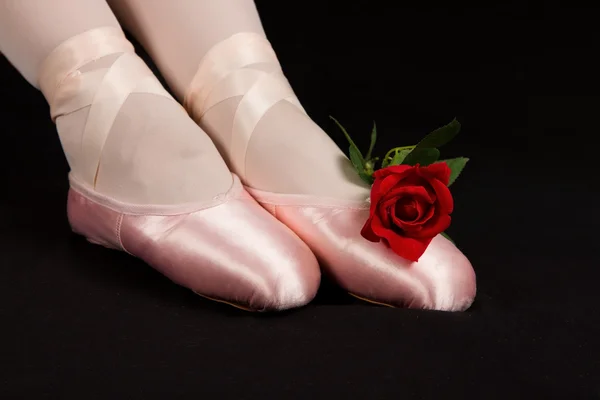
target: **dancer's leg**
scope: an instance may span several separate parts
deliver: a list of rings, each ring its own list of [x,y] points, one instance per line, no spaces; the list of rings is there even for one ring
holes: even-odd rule
[[[174,204],[208,199],[226,191],[231,185],[231,174],[209,138],[189,118],[180,106],[172,99],[145,93],[133,93],[123,103],[102,149],[98,149],[97,154],[103,156],[98,160],[84,159],[79,150],[83,131],[88,118],[89,106],[58,116],[56,122],[63,146],[73,174],[83,178],[82,168],[89,163],[99,163],[94,182],[86,176],[87,182],[98,191],[122,201],[151,204]],[[120,30],[117,20],[104,0],[26,0],[0,0],[0,50],[31,84],[39,88],[40,69],[44,61],[55,48],[72,37],[95,28],[110,27]],[[105,54],[103,58],[78,67],[80,72],[99,69],[107,69],[115,60],[116,54]]]
[[[232,175],[210,140],[171,96],[163,88],[126,39],[104,0],[0,0],[0,49],[28,80],[42,91],[48,101],[71,169],[68,214],[73,230],[87,237],[91,242],[126,251],[142,259],[176,282],[210,298],[257,310],[290,308],[304,305],[314,297],[319,283],[319,270],[314,256],[302,241],[255,202]]]
[[[213,106],[201,120],[201,124],[211,136],[234,171],[241,175],[249,186],[260,189],[284,193],[297,193],[312,194],[343,198],[365,199],[368,195],[368,190],[357,177],[344,154],[326,134],[305,114],[288,102],[280,102],[268,111],[255,129],[245,154],[245,168],[238,167],[241,161],[233,159],[239,154],[232,154],[231,143],[232,123],[241,95]],[[253,0],[180,0],[173,2],[158,0],[115,0],[109,2],[127,28],[132,30],[150,53],[178,97],[182,101],[205,54],[211,47],[240,32],[252,32],[264,36],[262,26]]]
[[[66,0],[43,1],[29,0],[0,0],[0,50],[24,77],[33,85],[39,88],[37,80],[40,66],[53,49],[66,40],[78,34],[94,28],[107,26],[120,27],[112,11],[106,5],[106,1],[88,1]]]

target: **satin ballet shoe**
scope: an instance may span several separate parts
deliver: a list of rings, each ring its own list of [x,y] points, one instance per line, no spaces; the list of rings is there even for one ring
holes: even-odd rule
[[[315,254],[325,270],[337,283],[351,294],[363,300],[390,306],[451,311],[464,311],[473,303],[476,290],[475,274],[469,261],[451,242],[440,235],[436,236],[418,262],[411,262],[397,255],[381,242],[375,243],[368,241],[361,236],[360,231],[369,216],[369,203],[319,198],[313,196],[277,194],[247,188],[248,192],[263,206],[304,240]]]
[[[159,201],[133,202],[113,194],[127,184],[111,185],[115,165],[130,165],[139,176],[143,172],[136,169],[143,143],[132,140],[134,149],[119,147],[113,153],[106,150],[108,140],[128,132],[115,133],[112,129],[123,105],[131,94],[149,94],[175,102],[163,88],[148,68],[135,54],[133,48],[118,28],[99,28],[74,37],[55,49],[41,66],[40,87],[50,105],[52,118],[57,122],[61,141],[71,168],[67,212],[73,231],[86,237],[90,242],[126,252],[141,259],[173,281],[205,297],[241,308],[256,311],[281,310],[304,306],[315,296],[320,282],[318,263],[310,249],[290,230],[270,215],[246,192],[237,176],[230,175],[232,185],[228,191],[199,201],[164,203]],[[167,180],[178,178],[168,167],[159,165],[148,178],[132,179],[132,184],[140,197],[151,198],[160,175],[170,170]],[[83,131],[72,129],[73,121],[63,119],[80,110],[87,110]],[[173,152],[185,161],[203,150],[181,145]],[[152,149],[158,158],[172,137],[167,130]],[[81,68],[97,61],[96,68]],[[126,170],[118,169],[115,174],[126,174]],[[178,104],[183,119],[188,117]],[[142,137],[140,141],[156,139]]]
[[[68,217],[73,230],[93,243],[109,248],[124,251],[143,260],[176,283],[188,288],[207,298],[248,310],[283,310],[305,305],[313,299],[319,286],[320,274],[313,254],[293,233],[259,206],[244,189],[236,176],[230,191],[209,202],[172,206],[150,206],[122,203],[101,195],[71,177],[68,199]]]
[[[225,152],[232,168],[242,179],[249,193],[272,214],[295,232],[314,252],[326,273],[332,276],[337,283],[353,295],[372,302],[393,306],[453,311],[466,310],[473,302],[476,290],[475,275],[469,261],[451,242],[440,236],[436,237],[418,262],[411,262],[397,255],[383,243],[372,243],[363,238],[360,233],[369,216],[369,203],[323,198],[310,195],[273,193],[254,189],[246,174],[246,156],[256,127],[268,111],[279,102],[285,101],[295,106],[301,114],[305,112],[284,76],[273,49],[263,36],[252,33],[239,33],[214,46],[203,59],[184,98],[184,105],[192,117],[211,135],[211,127],[203,123],[204,116],[215,106],[233,97],[241,97],[234,115],[228,143],[224,143]]]

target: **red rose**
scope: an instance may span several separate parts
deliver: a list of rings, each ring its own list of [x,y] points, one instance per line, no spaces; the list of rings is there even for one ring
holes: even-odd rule
[[[450,215],[453,209],[453,199],[448,186],[451,170],[445,162],[439,162],[425,167],[402,165],[388,167],[376,171],[373,175],[375,179],[371,191],[371,199],[370,216],[361,232],[362,236],[368,240],[374,242],[384,241],[395,253],[411,261],[417,261],[424,252],[433,238],[448,228],[451,221]]]

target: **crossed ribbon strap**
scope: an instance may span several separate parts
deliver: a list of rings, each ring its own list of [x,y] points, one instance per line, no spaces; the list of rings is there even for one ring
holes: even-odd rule
[[[57,47],[46,59],[40,69],[39,86],[49,104],[53,122],[58,118],[89,106],[89,113],[83,130],[79,136],[72,136],[74,132],[60,134],[62,143],[71,151],[65,151],[72,171],[76,171],[79,179],[95,187],[103,149],[115,120],[122,106],[131,93],[147,93],[159,95],[172,99],[143,61],[135,54],[133,46],[124,36],[120,29],[112,27],[104,27],[87,31],[68,40]],[[115,55],[116,59],[110,66],[83,72],[79,71],[84,65],[110,55]]]
[[[236,172],[242,176],[245,176],[245,162],[247,149],[252,135],[260,120],[274,105],[283,100],[287,101],[304,111],[282,71],[276,55],[269,42],[262,35],[246,32],[236,34],[214,46],[204,57],[191,83],[184,100],[184,106],[198,123],[211,108],[228,99],[243,96],[236,110],[232,126],[230,149],[231,161]]]

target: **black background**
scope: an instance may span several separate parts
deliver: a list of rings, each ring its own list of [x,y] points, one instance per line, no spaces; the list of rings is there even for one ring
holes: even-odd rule
[[[344,139],[327,117],[336,116],[364,148],[374,119],[380,131],[379,154],[396,145],[411,144],[427,132],[457,117],[464,127],[459,138],[442,150],[445,157],[468,155],[472,160],[453,188],[457,206],[449,233],[471,260],[478,275],[478,298],[466,314],[383,308],[356,301],[325,281],[315,302],[303,309],[276,315],[257,315],[209,302],[177,286],[129,255],[93,246],[70,232],[65,214],[68,169],[44,99],[4,60],[0,60],[0,188],[0,397],[4,399],[255,398],[294,399],[326,398],[390,399],[600,398],[600,335],[598,237],[597,145],[600,78],[598,11],[551,1],[537,7],[525,1],[473,6],[455,3],[440,7],[421,2],[404,6],[392,1],[258,1],[263,22],[290,81],[309,113],[345,149]]]

